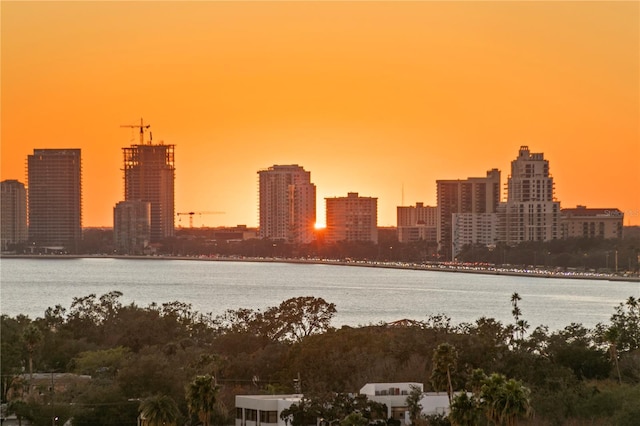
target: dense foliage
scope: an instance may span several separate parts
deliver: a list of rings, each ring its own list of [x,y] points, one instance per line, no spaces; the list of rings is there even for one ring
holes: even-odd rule
[[[465,424],[466,419],[493,424],[594,424],[633,425],[640,415],[640,303],[633,296],[615,308],[609,323],[589,329],[575,323],[555,332],[542,327],[530,330],[518,305],[519,295],[512,295],[514,324],[505,324],[485,316],[472,323],[453,325],[442,315],[415,322],[331,328],[331,320],[336,311],[333,304],[314,297],[295,298],[263,311],[242,308],[217,317],[193,311],[190,305],[178,301],[144,307],[120,303],[121,292],[114,291],[98,297],[94,294],[75,298],[69,308],[57,306],[47,309],[42,318],[1,316],[2,400],[18,417],[30,419],[35,425],[49,425],[56,416],[60,425],[73,416],[74,425],[135,425],[138,414],[169,424],[233,424],[234,395],[240,394],[304,392],[308,407],[326,407],[322,415],[346,425],[382,421],[379,408],[362,400],[350,401],[340,395],[357,392],[367,382],[423,382],[426,390],[446,391],[452,396],[454,412],[449,418],[415,419],[427,424]],[[74,378],[61,383],[60,373],[75,373]],[[518,400],[499,399],[519,395]]]

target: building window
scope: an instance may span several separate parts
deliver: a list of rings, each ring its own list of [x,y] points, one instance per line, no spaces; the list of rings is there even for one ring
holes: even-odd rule
[[[240,419],[241,421],[243,413],[243,409],[241,408],[236,408],[236,419]]]
[[[277,411],[260,411],[260,423],[270,423],[274,424],[279,422],[278,421]]]
[[[247,409],[246,412],[246,416],[245,420],[248,421],[257,421],[257,410],[253,409]]]

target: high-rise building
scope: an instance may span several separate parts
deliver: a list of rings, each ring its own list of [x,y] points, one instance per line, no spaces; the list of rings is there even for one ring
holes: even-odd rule
[[[441,256],[446,260],[453,260],[454,256],[453,249],[453,215],[461,213],[477,214],[496,214],[500,200],[500,172],[497,168],[487,171],[487,176],[483,178],[478,177],[461,180],[437,180],[437,239]],[[465,221],[470,224],[479,223],[486,223],[486,221]],[[474,242],[459,240],[459,244],[466,244]],[[467,235],[473,235],[472,231]]]
[[[416,203],[416,206],[397,206],[397,226],[398,240],[402,243],[421,241],[437,242],[437,207],[433,206],[426,206],[422,203]]]
[[[114,242],[118,253],[127,254],[144,254],[149,245],[151,236],[151,203],[142,201],[120,201],[114,208]]]
[[[138,144],[123,148],[124,160],[124,195],[125,201],[141,201],[150,203],[151,211],[151,242],[159,242],[166,238],[174,235],[174,222],[175,218],[174,197],[175,168],[174,161],[174,145],[152,144],[150,140],[147,144]]]
[[[259,177],[259,237],[296,243],[308,243],[313,241],[316,218],[316,188],[310,179],[310,172],[304,170],[300,165],[275,165],[265,170],[258,171]]]
[[[29,241],[37,247],[47,250],[65,250],[69,252],[76,252],[82,237],[82,207],[81,184],[81,149],[35,149],[32,155],[28,156],[27,166],[28,182],[28,217]]]
[[[27,219],[27,200],[26,189],[23,183],[16,180],[5,180],[0,183],[1,200],[0,201],[1,214],[0,212],[1,222],[0,228],[1,250],[7,250],[13,245],[26,242],[28,238]]]
[[[377,243],[378,239],[377,220],[377,198],[371,197],[362,197],[355,193],[348,193],[347,197],[339,197],[325,198],[326,204],[326,242],[349,241],[369,241]]]
[[[549,163],[544,157],[544,153],[531,153],[527,146],[521,146],[517,158],[511,162],[511,173],[507,181],[507,200],[504,208],[504,238],[508,244],[513,245],[526,241],[547,241],[560,238],[560,203],[554,200],[554,186],[553,179],[549,171]]]

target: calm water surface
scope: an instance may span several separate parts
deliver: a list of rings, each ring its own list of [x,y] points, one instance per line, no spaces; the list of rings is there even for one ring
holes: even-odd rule
[[[327,265],[251,262],[177,260],[150,260],[94,258],[74,259],[36,259],[2,258],[0,262],[0,313],[12,316],[23,314],[33,318],[42,317],[46,308],[59,304],[68,309],[73,299],[94,293],[99,296],[115,289],[124,293],[120,301],[145,307],[152,303],[178,301],[190,303],[197,312],[221,314],[228,309],[248,308],[265,309],[291,297],[306,296],[320,297],[335,304],[338,312],[333,321],[333,326],[350,325],[354,326],[405,319],[424,320],[431,314],[444,314],[450,317],[453,323],[472,322],[483,316],[492,317],[505,322],[512,322],[510,296],[517,291],[522,298],[520,305],[524,318],[534,327],[543,323],[555,331],[575,322],[591,327],[600,322],[607,322],[617,305],[631,296],[640,297],[640,284],[636,282],[616,282],[592,280],[501,276],[443,272]]]

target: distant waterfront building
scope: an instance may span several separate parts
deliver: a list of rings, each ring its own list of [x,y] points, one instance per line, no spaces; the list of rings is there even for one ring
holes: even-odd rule
[[[114,240],[117,252],[121,254],[145,254],[145,250],[149,247],[151,236],[151,203],[142,201],[120,201],[114,208]]]
[[[283,240],[293,243],[308,243],[314,240],[314,232],[316,220],[316,188],[310,179],[310,173],[297,165],[275,165],[265,170],[258,171],[259,179],[259,238],[267,238],[275,240]]]
[[[28,238],[27,217],[27,196],[24,184],[16,180],[5,180],[0,182],[1,200],[0,199],[1,217],[0,233],[1,241],[1,250],[7,250],[11,246],[26,242]]]
[[[28,187],[28,217],[29,241],[37,248],[47,250],[65,250],[69,252],[76,252],[82,237],[82,207],[81,184],[81,149],[35,149],[33,155],[29,155],[27,161]]]
[[[245,225],[237,225],[234,227],[221,227],[213,228],[211,236],[213,240],[222,241],[243,241],[251,239],[254,239],[258,237],[258,233],[257,229],[252,227],[250,228]]]
[[[159,242],[168,237],[174,236],[174,222],[175,218],[174,197],[175,166],[174,161],[174,154],[175,146],[171,144],[152,144],[150,140],[147,144],[143,144],[141,139],[141,143],[122,148],[124,156],[124,195],[125,201],[138,201],[149,202],[151,207],[151,242]]]
[[[561,209],[561,234],[563,239],[577,237],[611,239],[622,238],[624,213],[616,208],[588,208],[579,204],[576,208],[569,208]]]
[[[474,214],[497,214],[498,207],[500,202],[500,172],[497,168],[487,171],[487,176],[483,178],[474,177],[463,180],[437,180],[437,239],[440,252],[444,260],[453,260],[454,256],[453,249],[453,215],[457,213]],[[458,244],[468,244],[474,242],[470,240],[464,241],[460,239]],[[473,224],[487,222],[471,220],[467,222]],[[471,230],[469,236],[475,233]]]
[[[416,206],[397,206],[397,229],[398,239],[400,243],[404,243],[420,241],[437,242],[437,207],[433,206],[426,206],[422,203],[416,203]]]
[[[377,243],[378,239],[377,220],[377,198],[371,197],[361,197],[356,192],[351,192],[345,197],[339,197],[325,198],[326,204],[326,242],[349,241],[369,241]]]
[[[498,240],[498,232],[499,218],[497,213],[454,213],[452,216],[452,227],[453,231],[452,238],[452,249],[454,258],[460,253],[465,245],[474,244],[479,244],[485,247],[495,245]]]
[[[502,208],[502,216],[504,232],[503,239],[510,245],[515,245],[525,241],[548,241],[560,238],[560,203],[554,200],[554,186],[553,179],[549,172],[549,161],[545,160],[543,153],[530,153],[528,146],[521,146],[517,158],[511,162],[511,174],[508,178],[507,185],[507,202]]]

